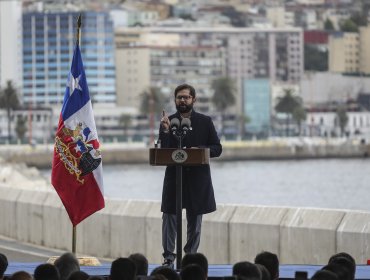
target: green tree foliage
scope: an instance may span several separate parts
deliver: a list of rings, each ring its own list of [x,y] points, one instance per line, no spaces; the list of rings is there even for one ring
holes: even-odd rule
[[[245,135],[246,131],[246,124],[250,123],[251,119],[248,115],[242,114],[238,116],[238,120],[240,124],[240,133],[242,137]]]
[[[345,107],[341,106],[337,108],[336,116],[337,114],[338,123],[340,130],[341,136],[345,135],[344,134],[345,129],[348,123],[348,117],[347,112]]]
[[[131,115],[127,114],[122,114],[119,119],[119,123],[122,128],[123,128],[124,136],[128,136],[128,129],[131,124],[132,120],[132,119]]]
[[[358,27],[351,19],[347,19],[340,25],[341,31],[346,32],[358,32]]]
[[[19,116],[17,119],[15,130],[17,135],[17,138],[21,141],[23,140],[26,132],[27,132],[27,128],[26,124],[27,122],[27,118],[22,116]]]
[[[290,120],[291,116],[296,109],[302,106],[302,102],[300,98],[296,96],[293,95],[294,91],[291,89],[284,89],[285,96],[279,98],[277,105],[275,107],[276,112],[283,113],[287,114],[286,125],[286,136],[289,136],[289,130]]]
[[[305,121],[307,117],[307,115],[305,109],[300,105],[294,109],[292,114],[293,120],[297,123],[299,131],[299,135],[301,135],[301,131],[302,121]]]
[[[164,107],[165,103],[165,98],[161,92],[159,88],[154,87],[150,87],[150,88],[144,91],[141,95],[141,106],[140,108],[142,113],[147,114],[151,112],[158,114],[161,113]]]
[[[324,23],[324,30],[329,31],[333,31],[335,30],[334,26],[332,22],[329,18],[327,18]]]
[[[7,85],[5,89],[1,91],[0,92],[0,108],[4,109],[7,111],[8,131],[8,140],[10,144],[11,138],[11,114],[12,110],[17,109],[19,106],[19,102],[16,90],[13,86],[12,82],[11,81],[7,81]]]
[[[367,26],[368,21],[367,18],[367,12],[366,14],[363,10],[362,12],[355,12],[355,13],[351,15],[350,19],[358,26]]]
[[[328,52],[326,51],[320,51],[319,49],[309,45],[305,45],[304,48],[304,67],[306,71],[327,71],[328,69]]]
[[[236,90],[234,81],[228,77],[221,77],[212,81],[212,89],[214,90],[214,94],[212,100],[212,101],[215,106],[217,110],[221,112],[221,116],[222,128],[221,135],[223,134],[224,126],[224,116],[227,109],[229,107],[235,104],[235,92]]]

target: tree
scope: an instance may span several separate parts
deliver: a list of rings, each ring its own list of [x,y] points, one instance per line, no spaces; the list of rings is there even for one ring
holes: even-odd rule
[[[127,137],[128,135],[128,128],[131,124],[132,119],[131,115],[127,114],[122,114],[119,119],[119,125],[123,127],[124,135],[125,136]]]
[[[242,139],[244,135],[245,135],[246,131],[245,125],[249,123],[250,123],[251,119],[247,114],[246,116],[243,112],[242,114],[238,116],[238,120],[240,124],[240,132]]]
[[[223,77],[213,80],[212,85],[212,89],[214,90],[214,94],[212,100],[212,101],[215,106],[217,110],[221,112],[221,122],[222,126],[221,131],[221,135],[223,135],[224,127],[224,116],[227,109],[229,107],[235,104],[235,95],[234,95],[236,90],[234,81],[228,77]]]
[[[361,12],[355,12],[355,13],[351,15],[350,19],[358,26],[367,26],[367,14],[364,10]]]
[[[163,94],[161,92],[159,88],[154,87],[150,87],[150,88],[144,91],[141,95],[141,112],[147,115],[149,112],[149,122],[151,142],[154,142],[154,121],[155,115],[159,116],[163,109],[165,104],[165,98]]]
[[[307,71],[327,71],[328,69],[328,51],[322,51],[315,47],[309,45],[305,45],[304,48],[304,69]]]
[[[340,25],[341,31],[346,32],[358,32],[358,27],[351,19],[347,19]]]
[[[337,108],[336,116],[337,114],[338,123],[340,130],[341,136],[345,135],[344,134],[345,128],[347,126],[348,122],[348,117],[347,112],[345,107],[341,106]]]
[[[286,136],[289,136],[290,117],[293,113],[296,108],[301,106],[301,101],[299,97],[293,96],[293,90],[291,89],[284,89],[285,96],[279,98],[278,104],[275,106],[275,110],[280,113],[284,113],[287,114],[286,125]]]
[[[21,142],[24,138],[25,134],[27,131],[27,125],[26,127],[27,118],[22,116],[19,116],[17,119],[15,130],[17,135],[17,137]]]
[[[332,22],[328,17],[325,21],[324,26],[324,30],[329,31],[333,31],[335,30],[334,26]]]
[[[11,111],[18,108],[19,106],[19,102],[16,90],[13,86],[11,81],[7,81],[7,86],[4,90],[0,91],[0,108],[6,109],[7,113],[8,129],[8,141],[10,144],[11,138]]]
[[[305,109],[301,105],[297,107],[293,110],[292,116],[294,120],[295,120],[298,126],[299,135],[301,135],[301,127],[302,121],[306,120],[307,116]]]
[[[159,88],[153,87],[148,88],[150,89],[144,90],[141,94],[141,104],[140,108],[142,113],[146,114],[149,112],[157,113],[161,113],[164,107],[165,103],[165,98],[163,94],[161,92]]]

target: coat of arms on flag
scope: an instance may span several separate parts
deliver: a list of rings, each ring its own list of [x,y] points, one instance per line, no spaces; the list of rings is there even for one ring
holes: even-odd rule
[[[63,203],[74,226],[90,215],[104,207],[102,172],[102,161],[99,142],[94,119],[90,97],[80,51],[79,44],[76,44],[68,80],[56,135],[52,171],[52,183]]]

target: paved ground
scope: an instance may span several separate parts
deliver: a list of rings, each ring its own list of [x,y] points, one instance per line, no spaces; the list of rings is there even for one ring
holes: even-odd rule
[[[60,255],[65,252],[58,250],[54,250],[43,247],[17,241],[0,235],[0,252],[6,255],[10,263],[11,262],[45,262],[52,256],[56,256]]]

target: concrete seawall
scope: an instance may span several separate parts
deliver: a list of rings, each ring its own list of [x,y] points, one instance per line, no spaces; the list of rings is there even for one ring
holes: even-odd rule
[[[350,253],[359,264],[365,264],[370,255],[370,213],[357,211],[277,207],[234,205],[218,205],[218,211],[204,216],[200,249],[208,258],[211,264],[228,264],[243,260],[253,261],[256,254],[263,250],[271,251],[277,253],[282,264],[325,264],[332,254],[342,251]],[[99,257],[112,258],[127,256],[131,253],[140,252],[146,255],[150,263],[161,263],[161,220],[160,203],[153,201],[114,200],[107,199],[105,208],[83,221],[77,228],[77,253]],[[72,226],[61,202],[54,190],[46,191],[12,188],[0,185],[0,234],[21,241],[63,250],[71,250],[72,238]],[[186,222],[183,218],[183,230]],[[185,243],[185,231],[183,235]]]
[[[309,144],[294,139],[282,142],[272,141],[227,142],[223,143],[223,152],[220,158],[212,159],[218,161],[245,160],[293,159],[324,158],[350,158],[361,157],[370,154],[370,150],[367,145],[356,142],[343,140],[335,142],[333,141],[329,142],[319,139],[315,142]],[[0,156],[9,162],[18,163],[25,163],[28,165],[43,168],[51,168],[51,164],[53,155],[53,145],[39,145],[33,148],[27,145],[21,145],[17,146],[13,145],[0,145]],[[149,148],[142,143],[109,143],[102,146],[103,159],[105,164],[130,163],[149,163]]]

